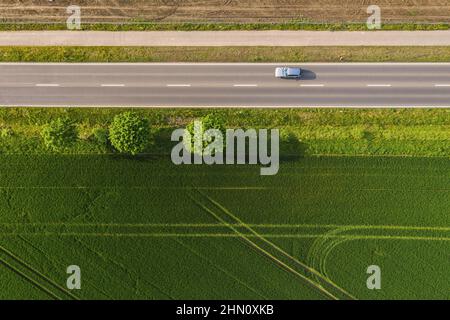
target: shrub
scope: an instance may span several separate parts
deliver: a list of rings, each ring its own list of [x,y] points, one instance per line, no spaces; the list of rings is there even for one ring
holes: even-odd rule
[[[104,146],[105,145],[107,145],[109,137],[109,133],[107,129],[99,127],[97,127],[93,129],[92,133],[94,138],[96,142]]]
[[[109,129],[109,136],[112,146],[117,150],[122,153],[135,155],[145,150],[150,138],[150,133],[148,120],[133,112],[125,112],[114,117],[114,119]]]
[[[61,151],[67,148],[77,140],[77,135],[78,135],[75,123],[67,117],[62,118],[58,118],[45,125],[44,126],[41,132],[42,137],[44,141],[45,146],[50,149],[54,151]]]

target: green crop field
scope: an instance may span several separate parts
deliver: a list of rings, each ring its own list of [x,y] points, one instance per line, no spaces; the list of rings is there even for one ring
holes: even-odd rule
[[[1,155],[0,163],[0,298],[85,299],[91,298],[160,299],[326,299],[449,298],[450,262],[450,165],[448,157],[421,158],[405,157],[310,157],[281,161],[279,174],[272,176],[260,176],[258,166],[174,166],[168,156],[144,156],[133,158],[111,155]],[[66,268],[70,265],[81,266],[82,290],[66,290]],[[381,290],[367,290],[367,268],[370,264],[381,267]]]

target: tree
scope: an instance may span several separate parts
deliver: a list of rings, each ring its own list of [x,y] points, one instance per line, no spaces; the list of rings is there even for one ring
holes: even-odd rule
[[[114,117],[113,121],[109,129],[109,138],[112,145],[115,149],[122,153],[135,155],[143,151],[148,144],[150,137],[150,133],[148,120],[133,112],[125,112]]]
[[[42,128],[41,135],[47,148],[48,148],[54,151],[62,151],[68,147],[76,141],[78,137],[78,134],[75,123],[67,117],[64,117],[53,120]]]
[[[203,150],[211,141],[212,137],[209,137],[206,131],[210,129],[216,129],[220,131],[224,135],[226,130],[225,129],[225,123],[224,119],[220,116],[214,113],[205,116],[198,120],[195,120],[189,123],[186,128],[187,132],[185,133],[188,134],[193,138],[195,133],[194,130],[194,121],[201,121],[201,134],[205,139],[203,142]],[[194,142],[191,138],[191,145],[185,144],[185,148],[190,152],[194,152]],[[184,141],[188,141],[186,138]]]

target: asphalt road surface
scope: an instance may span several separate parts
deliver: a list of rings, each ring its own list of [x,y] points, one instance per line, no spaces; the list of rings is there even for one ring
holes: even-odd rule
[[[0,106],[150,106],[173,107],[206,106],[217,107],[221,106],[240,107],[307,107],[311,106],[330,107],[450,107],[450,64],[288,64],[304,68],[303,78],[299,80],[282,80],[274,78],[274,69],[279,64],[0,64]]]

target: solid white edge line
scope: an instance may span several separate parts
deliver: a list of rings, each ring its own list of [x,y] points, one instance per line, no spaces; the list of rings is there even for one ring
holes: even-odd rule
[[[216,66],[224,65],[249,66],[275,66],[292,65],[315,66],[332,66],[347,65],[362,66],[366,65],[371,66],[383,65],[392,66],[398,65],[429,66],[450,66],[450,62],[410,62],[370,62],[366,63],[356,62],[342,62],[320,63],[312,63],[290,62],[268,63],[213,63],[215,62],[207,63],[194,63],[196,62],[189,63],[185,62],[173,63],[174,62],[166,63],[127,63],[121,62],[113,63],[115,62],[95,63],[83,63],[77,62],[71,63],[63,62],[65,63],[51,62],[47,63],[37,62],[36,63],[30,62],[0,62],[0,66],[5,65],[5,66],[12,65],[40,65],[44,66],[48,65],[59,66],[57,65],[66,66],[72,66],[87,65],[94,66],[96,65],[101,66],[105,65],[128,66],[132,65],[139,66],[143,66],[152,65],[156,66],[161,65],[161,66],[174,65],[178,66],[183,65],[193,65]]]
[[[293,108],[316,109],[330,108],[341,109],[436,109],[450,109],[450,105],[419,105],[421,106],[401,105],[396,106],[390,105],[378,105],[356,106],[328,105],[313,106],[309,105],[299,105],[295,106],[283,105],[275,105],[261,106],[255,105],[215,106],[205,106],[173,105],[72,105],[61,104],[59,105],[25,104],[14,104],[10,105],[0,105],[0,107],[20,107],[43,108],[47,107],[52,108],[112,108],[144,108],[167,109],[173,108],[178,109],[185,109],[189,108],[194,109],[199,109],[203,108],[208,109],[222,109],[229,108],[234,109],[241,108],[264,109],[288,109]]]

